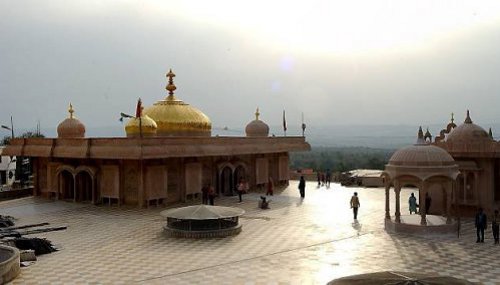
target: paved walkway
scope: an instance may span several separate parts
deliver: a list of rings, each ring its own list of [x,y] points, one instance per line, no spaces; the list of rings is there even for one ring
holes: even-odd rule
[[[431,236],[421,237],[399,234],[388,234],[383,230],[384,208],[384,189],[345,188],[333,183],[330,189],[317,189],[314,183],[307,183],[306,198],[302,201],[299,197],[297,182],[292,181],[289,187],[271,198],[270,210],[257,209],[260,193],[244,194],[244,202],[239,205],[237,196],[216,199],[216,205],[237,206],[247,210],[241,220],[243,231],[235,237],[201,240],[167,238],[161,229],[165,222],[159,213],[166,208],[141,209],[128,207],[98,206],[30,198],[0,202],[0,214],[18,217],[17,225],[45,222],[50,222],[52,226],[69,226],[66,231],[38,234],[37,237],[45,237],[62,247],[60,251],[39,257],[35,265],[25,268],[13,284],[324,284],[335,278],[355,274],[386,270],[413,271],[449,275],[487,284],[500,284],[500,246],[494,246],[489,228],[485,244],[476,244],[472,220],[466,220],[462,227],[464,233],[459,239],[455,236]],[[354,190],[359,193],[361,205],[357,224],[353,222],[349,201]],[[400,197],[409,197],[409,191],[405,191]]]

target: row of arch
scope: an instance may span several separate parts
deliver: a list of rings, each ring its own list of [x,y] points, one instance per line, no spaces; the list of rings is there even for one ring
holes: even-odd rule
[[[90,166],[83,166],[73,167],[69,165],[61,165],[56,170],[57,186],[56,199],[70,200],[75,201],[96,203],[99,198],[97,191],[97,179],[98,169]],[[232,163],[230,162],[224,162],[218,164],[217,168],[216,187],[217,194],[230,196],[236,194],[235,190],[240,179],[248,180],[248,166],[243,162]]]

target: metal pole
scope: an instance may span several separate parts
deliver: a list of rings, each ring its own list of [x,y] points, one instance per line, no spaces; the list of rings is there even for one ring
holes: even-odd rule
[[[11,138],[14,139],[14,134],[13,119],[11,115],[11,117]]]

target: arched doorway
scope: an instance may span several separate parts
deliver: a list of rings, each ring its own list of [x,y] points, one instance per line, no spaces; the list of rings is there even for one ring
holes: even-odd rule
[[[74,192],[75,183],[74,178],[72,173],[71,173],[67,170],[62,170],[59,174],[59,191],[61,199],[69,199],[73,200],[75,199]]]
[[[224,195],[229,196],[233,195],[233,189],[232,185],[234,184],[233,179],[233,172],[231,168],[227,166],[225,167],[224,167],[220,173],[219,185],[218,189],[219,193]]]
[[[84,201],[82,202],[88,201],[92,202],[94,201],[93,196],[93,182],[92,178],[89,173],[85,171],[81,171],[76,175],[75,179],[76,187],[76,195],[75,199],[78,201]]]

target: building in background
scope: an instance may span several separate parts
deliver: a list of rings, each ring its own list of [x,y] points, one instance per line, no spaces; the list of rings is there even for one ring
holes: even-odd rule
[[[33,194],[59,199],[97,203],[101,201],[110,203],[115,202],[143,206],[152,203],[170,203],[196,198],[201,192],[202,187],[211,185],[219,195],[234,195],[239,179],[244,179],[249,183],[251,188],[264,185],[271,178],[275,183],[287,184],[289,179],[289,151],[310,151],[310,146],[303,136],[269,137],[269,126],[260,119],[258,108],[254,119],[246,127],[246,136],[233,137],[211,136],[211,121],[203,112],[177,98],[174,94],[176,87],[173,81],[174,73],[168,72],[167,97],[144,109],[139,99],[135,116],[121,114],[130,118],[125,127],[126,137],[114,138],[85,138],[85,125],[73,115],[74,111],[70,104],[69,116],[57,126],[58,138],[38,138],[14,139],[4,151],[7,155],[30,157],[33,176]]]

